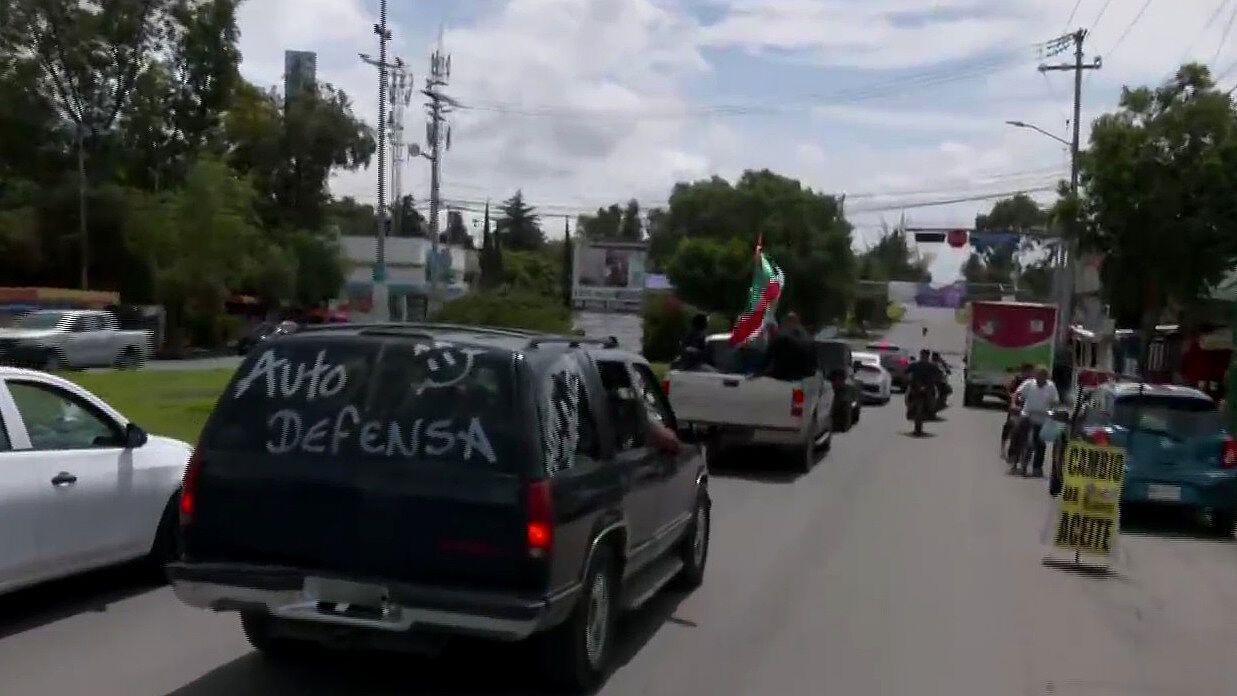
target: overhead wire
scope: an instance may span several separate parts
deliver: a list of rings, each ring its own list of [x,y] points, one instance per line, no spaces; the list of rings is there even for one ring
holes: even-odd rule
[[[1090,27],[1090,31],[1093,32],[1105,13],[1112,1],[1113,0],[1105,0],[1105,1],[1098,14],[1097,14]]]
[[[1135,25],[1142,19],[1152,0],[1145,0],[1145,1],[1129,24],[1125,28],[1117,40],[1107,53],[1111,56],[1131,32]]]
[[[1213,64],[1218,58],[1223,49],[1226,45],[1235,19],[1237,19],[1237,5],[1233,9],[1230,13],[1220,40],[1210,62]]]
[[[1069,27],[1075,16],[1081,4],[1082,0],[1076,0],[1071,11],[1065,23],[1064,31],[1068,31]]]

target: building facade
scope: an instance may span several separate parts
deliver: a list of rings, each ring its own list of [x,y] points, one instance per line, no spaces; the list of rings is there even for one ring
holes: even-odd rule
[[[442,268],[438,289],[440,302],[453,299],[469,292],[479,275],[478,251],[457,245],[439,244],[439,264],[432,261],[430,240],[422,237],[387,237],[385,249],[389,311],[389,317],[396,321],[423,321],[429,313],[430,290],[428,268]],[[374,267],[376,255],[375,238],[366,236],[342,236],[341,245],[348,268],[344,287],[341,291],[340,300],[354,314],[382,314],[373,308]]]

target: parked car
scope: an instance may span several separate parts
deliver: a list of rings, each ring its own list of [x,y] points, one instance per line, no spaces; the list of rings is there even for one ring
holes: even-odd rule
[[[1122,503],[1154,503],[1191,509],[1218,532],[1230,536],[1237,525],[1237,446],[1214,402],[1202,392],[1188,387],[1120,382],[1100,385],[1080,406],[1074,422],[1077,434],[1093,442],[1124,448],[1127,452],[1127,468],[1122,490]]]
[[[910,353],[899,346],[883,342],[868,345],[866,350],[876,353],[880,359],[880,363],[890,374],[892,386],[904,391],[909,383],[907,370],[912,360]]]
[[[149,356],[150,348],[149,337],[145,331],[121,330],[114,314],[106,311],[86,310],[42,310],[29,313],[19,319],[15,326],[0,330],[0,360],[6,363],[37,367],[51,371],[69,368],[112,366],[123,369],[139,367]]]
[[[845,432],[858,422],[861,416],[862,398],[862,388],[856,377],[852,357],[852,348],[846,341],[819,337],[815,341],[818,366],[821,372],[832,384],[835,396],[832,411],[833,432]]]
[[[53,375],[17,368],[0,368],[0,555],[0,593],[106,565],[147,557],[156,565],[172,558],[175,541],[175,500],[191,449],[185,443],[148,434],[87,390]]]
[[[832,437],[833,387],[817,369],[795,381],[763,377],[751,377],[745,368],[751,363],[760,363],[759,356],[746,355],[745,351],[758,349],[746,347],[737,349],[730,346],[728,334],[714,334],[706,340],[706,361],[713,371],[671,369],[664,384],[672,405],[680,421],[707,435],[710,452],[715,453],[733,446],[748,444],[781,446],[790,449],[796,468],[806,472],[815,464],[818,454],[829,449]]]
[[[890,401],[892,393],[892,379],[890,373],[881,364],[880,357],[877,353],[861,352],[856,352],[852,354],[856,378],[861,387],[864,403],[884,404]]]
[[[242,364],[212,413],[188,469],[180,510],[183,558],[168,567],[175,594],[193,607],[240,612],[243,631],[255,648],[269,656],[287,655],[309,642],[431,652],[455,635],[516,642],[537,635],[551,678],[571,688],[588,689],[600,679],[612,655],[617,614],[645,602],[672,579],[691,587],[703,581],[711,511],[703,450],[676,437],[677,420],[648,363],[637,355],[574,338],[541,337],[513,331],[420,324],[307,328],[271,339]]]

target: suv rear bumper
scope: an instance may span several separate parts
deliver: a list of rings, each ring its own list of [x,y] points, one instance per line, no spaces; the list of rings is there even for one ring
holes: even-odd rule
[[[379,610],[362,615],[323,610],[321,599],[307,592],[305,580],[315,574],[299,569],[212,563],[171,563],[167,568],[174,594],[185,604],[215,611],[259,611],[278,618],[347,627],[395,632],[427,631],[513,641],[526,638],[539,630],[555,625],[565,618],[573,606],[580,589],[578,584],[547,596],[535,597],[518,594],[449,589],[430,586],[364,581],[370,585],[381,585],[388,593]]]

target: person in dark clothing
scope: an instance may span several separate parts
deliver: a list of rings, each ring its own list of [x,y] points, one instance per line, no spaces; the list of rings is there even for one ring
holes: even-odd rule
[[[699,369],[707,367],[708,355],[707,351],[708,319],[707,314],[699,313],[692,318],[690,331],[681,343],[679,354],[671,366],[675,369]]]
[[[1013,377],[1007,387],[1007,393],[1009,397],[1009,407],[1006,420],[1001,430],[1001,451],[1007,459],[1012,459],[1015,452],[1020,452],[1023,444],[1019,441],[1010,443],[1011,436],[1015,434],[1015,429],[1019,416],[1021,406],[1016,402],[1015,393],[1022,383],[1034,376],[1034,365],[1025,362],[1020,368],[1018,374]]]
[[[772,330],[766,354],[762,365],[753,376],[766,376],[782,380],[799,380],[811,375],[816,369],[815,353],[811,345],[808,335],[796,313],[790,312],[778,329]]]
[[[935,398],[938,386],[945,382],[945,376],[942,370],[932,362],[930,350],[924,349],[920,351],[919,359],[908,365],[907,372],[909,383],[906,391],[907,397],[908,418],[912,417],[911,409],[912,405],[911,400],[913,395],[921,394],[923,389],[927,389],[928,398]]]

